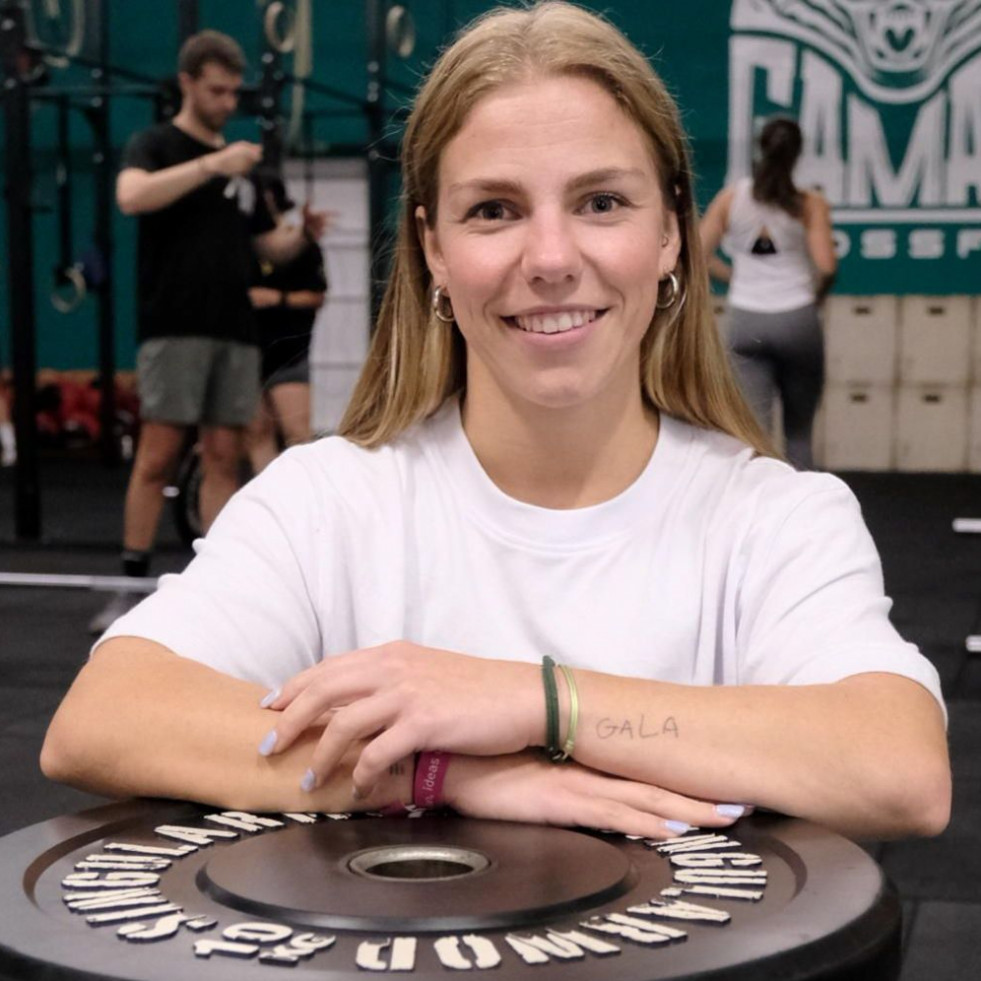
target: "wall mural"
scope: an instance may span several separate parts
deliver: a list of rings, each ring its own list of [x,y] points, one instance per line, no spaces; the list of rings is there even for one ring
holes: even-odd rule
[[[981,0],[734,0],[731,10],[728,176],[730,181],[751,171],[753,134],[763,118],[783,112],[798,118],[807,144],[797,175],[802,185],[820,187],[833,206],[836,237],[847,292],[889,293],[928,292],[977,293],[981,282]]]

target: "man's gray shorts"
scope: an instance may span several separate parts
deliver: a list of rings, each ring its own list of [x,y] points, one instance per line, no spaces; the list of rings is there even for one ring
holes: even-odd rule
[[[137,368],[142,420],[181,425],[201,425],[239,427],[247,425],[255,413],[259,397],[260,355],[258,347],[224,340],[192,337],[167,337],[148,340],[140,346],[137,357]]]

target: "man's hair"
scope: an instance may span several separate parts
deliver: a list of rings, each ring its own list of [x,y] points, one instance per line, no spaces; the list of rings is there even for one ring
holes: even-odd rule
[[[195,78],[199,77],[207,63],[216,63],[232,74],[243,75],[246,65],[246,59],[241,47],[234,39],[227,35],[213,30],[204,30],[189,37],[181,47],[178,58],[178,71]]]

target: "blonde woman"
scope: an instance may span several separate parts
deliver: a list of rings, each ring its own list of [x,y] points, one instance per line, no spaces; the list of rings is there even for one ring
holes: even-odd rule
[[[696,229],[689,166],[676,108],[642,56],[606,21],[564,2],[484,15],[442,55],[420,92],[403,140],[404,204],[395,263],[367,364],[339,435],[287,451],[236,497],[218,519],[191,565],[116,625],[100,642],[52,722],[41,760],[47,774],[104,793],[182,797],[261,811],[446,804],[466,815],[608,828],[655,837],[730,824],[755,804],[798,815],[852,834],[937,834],[947,823],[951,788],[937,672],[889,625],[878,560],[852,495],[831,476],[797,473],[774,457],[733,384],[707,311],[707,278]]]

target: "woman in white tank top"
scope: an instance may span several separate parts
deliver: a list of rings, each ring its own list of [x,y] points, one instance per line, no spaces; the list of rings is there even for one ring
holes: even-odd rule
[[[775,398],[779,393],[787,457],[798,468],[814,468],[811,434],[824,380],[824,351],[818,308],[833,280],[837,266],[828,204],[818,192],[798,190],[791,176],[802,147],[801,131],[794,120],[778,118],[766,123],[759,137],[760,154],[752,178],[745,178],[721,190],[709,207],[701,223],[701,236],[712,277],[729,284],[727,326],[728,342],[744,393],[765,428],[772,423]],[[715,253],[723,240],[732,262],[731,267]]]

